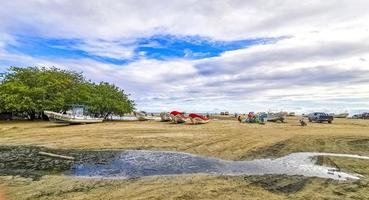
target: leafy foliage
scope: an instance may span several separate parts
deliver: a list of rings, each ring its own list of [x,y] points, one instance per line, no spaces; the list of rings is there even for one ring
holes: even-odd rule
[[[0,112],[7,112],[26,113],[32,120],[37,113],[41,113],[45,110],[49,110],[58,112],[68,110],[72,105],[79,104],[86,105],[91,113],[97,116],[102,116],[106,117],[110,114],[121,114],[131,112],[134,108],[134,104],[123,91],[114,85],[104,82],[96,84],[86,80],[81,73],[67,70],[63,70],[56,68],[44,68],[31,67],[25,68],[15,67],[11,67],[4,77],[0,85]]]
[[[92,88],[93,92],[89,100],[88,105],[91,107],[89,108],[92,113],[99,113],[101,117],[105,117],[113,113],[120,115],[132,111],[134,103],[128,97],[124,92],[125,91],[120,89],[116,86],[106,82],[102,82],[98,84],[94,84]]]

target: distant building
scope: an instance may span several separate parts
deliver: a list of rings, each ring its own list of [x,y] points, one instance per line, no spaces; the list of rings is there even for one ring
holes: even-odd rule
[[[229,112],[227,111],[223,112],[220,112],[220,115],[229,115]]]

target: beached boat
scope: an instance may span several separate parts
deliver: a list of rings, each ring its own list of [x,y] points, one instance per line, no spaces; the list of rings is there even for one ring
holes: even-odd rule
[[[179,114],[175,116],[175,123],[184,123],[189,121],[190,120],[189,117],[187,117],[182,114]]]
[[[204,124],[209,122],[209,119],[207,117],[193,113],[189,114],[189,117],[192,123],[195,124]]]
[[[171,118],[170,113],[166,112],[161,112],[160,115],[161,121],[164,122],[171,121]]]
[[[276,113],[272,113],[270,111],[267,115],[267,121],[272,122],[276,122],[281,121],[279,122],[284,122],[285,119],[287,114],[283,112]]]
[[[347,118],[349,115],[349,113],[342,113],[338,114],[334,114],[334,118]]]
[[[171,111],[170,113],[170,117],[172,122],[175,123],[175,116],[178,114],[182,114],[180,112],[176,111]]]
[[[171,118],[173,123],[182,123],[186,122],[190,120],[188,116],[187,118],[184,114],[183,116],[183,113],[176,111],[172,111],[170,114]]]
[[[145,112],[141,111],[142,112],[136,112],[134,113],[136,117],[139,121],[146,121],[150,119],[147,117]]]
[[[95,118],[88,116],[81,115],[63,114],[55,112],[49,111],[44,111],[45,115],[47,115],[50,121],[53,122],[57,123],[74,124],[84,124],[95,123],[99,123],[103,122],[104,119],[102,118]]]

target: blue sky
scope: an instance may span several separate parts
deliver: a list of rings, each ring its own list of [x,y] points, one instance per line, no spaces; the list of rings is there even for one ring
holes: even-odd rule
[[[193,1],[165,0],[154,3],[145,1],[121,1],[111,0],[91,2],[87,0],[76,1],[68,0],[60,1],[14,0],[2,2],[0,9],[0,72],[5,72],[9,66],[51,66],[83,72],[87,78],[96,81],[106,81],[114,83],[131,94],[139,110],[155,111],[182,110],[189,112],[209,112],[227,110],[234,112],[263,111],[272,110],[276,111],[285,110],[301,113],[313,111],[342,112],[347,111],[353,113],[369,110],[369,25],[368,2],[364,0],[317,1],[299,2],[291,0],[282,1],[229,1],[215,0]]]
[[[77,59],[86,58],[105,63],[114,64],[125,64],[136,61],[143,56],[148,59],[164,60],[177,59],[187,59],[192,60],[219,56],[223,52],[246,48],[251,46],[275,42],[277,38],[263,38],[227,41],[220,41],[198,36],[177,37],[173,35],[156,35],[146,38],[138,38],[128,44],[123,41],[112,41],[123,48],[126,46],[134,46],[132,55],[129,57],[115,58],[107,56],[96,55],[79,47],[84,44],[84,41],[80,39],[53,39],[41,37],[35,37],[24,35],[18,35],[14,37],[16,43],[7,45],[4,47],[9,53],[22,54],[37,58],[56,58]]]

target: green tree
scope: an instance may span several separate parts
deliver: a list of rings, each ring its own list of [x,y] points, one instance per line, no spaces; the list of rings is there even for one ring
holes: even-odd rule
[[[30,119],[34,119],[37,113],[40,113],[45,110],[59,111],[66,108],[66,104],[65,97],[70,93],[71,93],[74,87],[84,82],[82,74],[71,71],[54,68],[44,68],[31,67],[25,68],[15,67],[11,67],[9,71],[5,76],[0,88],[0,99],[2,99],[4,106],[4,110],[11,112],[26,112]]]
[[[0,97],[0,113],[1,113],[5,111],[4,106],[4,102],[2,98],[1,97],[1,96]],[[2,84],[3,78],[5,75],[5,73],[0,73],[0,95],[1,95],[1,94],[2,89],[1,91],[1,86]]]
[[[89,81],[86,81],[82,74],[72,71],[59,69],[54,67],[50,68],[44,68],[31,67],[25,68],[15,67],[11,67],[5,75],[0,83],[0,111],[5,112],[26,113],[30,119],[34,119],[37,114],[40,115],[45,110],[49,110],[58,112],[67,110],[73,105],[78,104],[87,105],[92,114],[105,117],[112,113],[117,114],[121,114],[132,111],[134,104],[122,90],[115,86],[108,83],[95,84]]]
[[[98,84],[93,84],[92,93],[87,104],[89,107],[90,112],[95,113],[97,116],[107,118],[110,114],[121,115],[130,112],[134,109],[134,105],[133,101],[129,100],[128,95],[124,94],[124,90],[119,89],[118,87],[113,84],[110,84],[106,82],[102,82]]]

